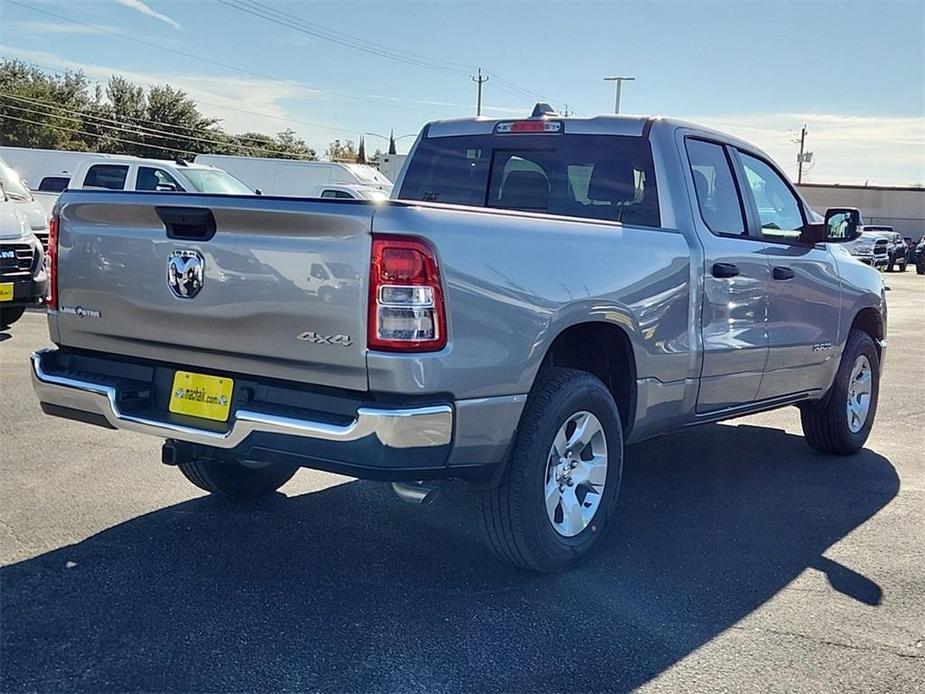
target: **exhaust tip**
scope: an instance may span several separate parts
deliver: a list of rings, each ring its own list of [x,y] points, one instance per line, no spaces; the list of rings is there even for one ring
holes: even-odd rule
[[[401,500],[414,505],[426,505],[432,503],[439,494],[442,489],[441,485],[430,484],[420,481],[413,482],[393,482],[391,485],[394,492]]]

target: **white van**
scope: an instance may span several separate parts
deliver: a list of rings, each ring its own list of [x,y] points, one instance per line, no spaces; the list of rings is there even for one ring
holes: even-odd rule
[[[0,156],[18,175],[21,181],[31,189],[49,192],[60,192],[65,189],[72,172],[86,161],[113,158],[119,155],[75,151],[3,146],[0,149]]]
[[[68,185],[69,189],[97,189],[203,193],[253,195],[255,191],[224,170],[211,166],[179,160],[173,161],[125,156],[109,158],[104,161],[94,160],[85,162],[76,169]]]
[[[224,155],[205,154],[196,156],[195,163],[217,166],[235,175],[252,188],[259,189],[266,195],[349,199],[383,200],[388,198],[392,189],[391,181],[371,166],[351,163],[308,161]]]

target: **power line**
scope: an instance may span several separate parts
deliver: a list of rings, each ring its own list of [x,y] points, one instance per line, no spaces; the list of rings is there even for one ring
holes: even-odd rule
[[[430,113],[427,111],[391,101],[386,98],[354,94],[349,92],[321,88],[299,81],[266,74],[183,51],[172,47],[168,48],[155,43],[114,31],[102,26],[81,21],[43,9],[31,6],[17,0],[3,0],[6,2],[28,10],[56,18],[74,24],[91,28],[101,33],[105,33],[125,40],[161,50],[168,50],[172,53],[209,64],[256,77],[321,92],[385,106],[424,113]]]
[[[215,140],[176,133],[119,121],[114,119],[78,111],[71,111],[43,100],[37,100],[10,94],[5,92],[0,92],[0,97],[19,100],[34,105],[41,105],[48,109],[56,109],[79,115],[79,118],[65,115],[51,111],[43,111],[7,104],[6,108],[29,112],[39,115],[73,121],[80,123],[88,120],[101,122],[90,122],[86,124],[99,128],[108,128],[133,134],[162,139],[180,139],[194,142],[228,147],[265,154],[280,154],[280,151],[245,145],[238,142],[237,137],[231,135],[227,141]]]
[[[170,148],[116,137],[106,134],[92,133],[75,129],[52,125],[47,123],[6,115],[5,118],[11,120],[41,126],[65,132],[71,134],[76,134],[101,139],[105,139],[143,147],[156,149],[173,153],[178,150],[175,148]]]
[[[333,132],[348,134],[356,133],[356,129],[337,128],[333,126],[296,119],[268,114],[229,105],[206,101],[196,98],[196,103],[258,116],[269,119],[329,130]],[[17,60],[33,67],[39,68],[53,74],[62,75],[71,74],[73,71],[62,70],[49,66],[31,61],[22,61],[21,59],[10,56],[0,56],[0,59],[13,60]]]
[[[305,20],[291,13],[275,9],[255,0],[215,0],[226,6],[267,20],[305,34],[368,53],[423,68],[433,69],[447,73],[468,75],[475,66],[440,60],[433,57],[392,48],[379,44]],[[560,103],[524,88],[494,72],[489,70],[488,74],[500,83],[496,87],[501,91],[515,96]]]
[[[443,62],[430,57],[394,49],[312,23],[290,13],[282,11],[252,0],[217,0],[217,2],[255,17],[259,17],[307,35],[378,56],[419,67],[441,71],[447,73],[465,74],[469,71],[467,66]]]

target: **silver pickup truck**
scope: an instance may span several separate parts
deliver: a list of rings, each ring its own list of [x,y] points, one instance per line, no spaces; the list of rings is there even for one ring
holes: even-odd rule
[[[886,307],[880,276],[838,245],[857,237],[857,210],[829,210],[822,224],[767,155],[743,141],[684,122],[640,117],[564,118],[541,108],[523,120],[467,119],[432,123],[423,128],[396,188],[396,199],[385,203],[264,197],[81,191],[63,193],[52,225],[50,335],[57,348],[37,352],[32,359],[35,392],[48,414],[164,438],[163,459],[207,492],[244,496],[270,494],[301,466],[396,483],[401,495],[425,497],[434,481],[455,477],[470,482],[491,547],[504,559],[540,572],[562,569],[589,551],[613,517],[620,488],[624,445],[691,426],[790,405],[799,406],[808,443],[826,454],[849,454],[863,446],[873,424],[885,347]]]

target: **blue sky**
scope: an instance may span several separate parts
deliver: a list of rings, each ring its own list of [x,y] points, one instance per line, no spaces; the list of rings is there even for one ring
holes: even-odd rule
[[[623,90],[623,112],[681,116],[739,134],[765,148],[794,176],[796,146],[791,140],[804,122],[809,126],[808,148],[816,155],[807,180],[819,182],[925,183],[925,2],[556,2],[308,2],[261,0],[262,4],[371,44],[420,55],[408,64],[333,43],[254,16],[214,0],[17,0],[33,9],[0,0],[0,54],[58,69],[81,66],[95,80],[117,71],[140,82],[167,82],[188,90],[207,114],[223,118],[229,131],[294,129],[321,152],[332,138],[354,138],[364,131],[414,133],[428,120],[474,114],[475,86],[468,77],[480,65],[491,77],[484,91],[485,114],[504,117],[528,112],[536,98],[518,91],[522,88],[587,115],[612,110],[613,88],[601,79],[610,73],[636,76]],[[262,75],[246,74],[180,54],[192,54]],[[140,45],[122,37],[133,37],[157,46]],[[369,150],[385,143],[368,137]]]

